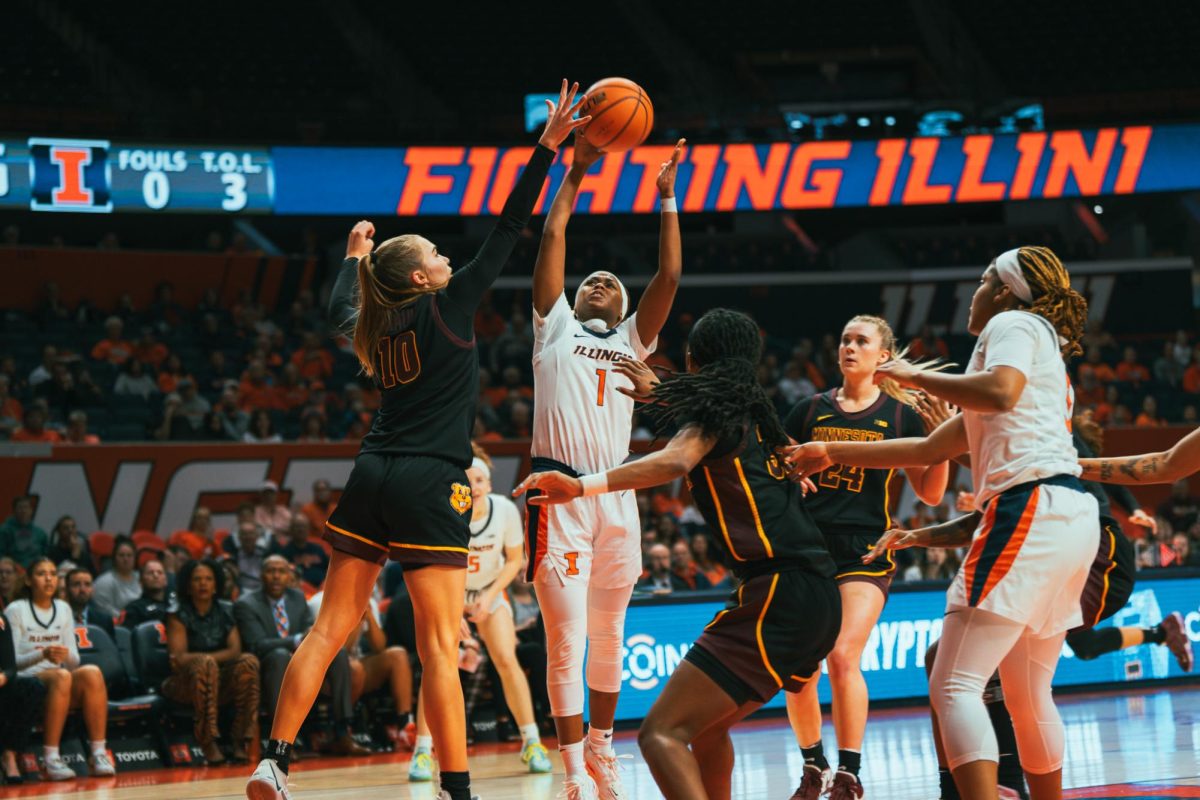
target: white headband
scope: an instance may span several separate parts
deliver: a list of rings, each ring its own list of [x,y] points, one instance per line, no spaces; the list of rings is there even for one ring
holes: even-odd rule
[[[996,258],[996,269],[1003,283],[1008,286],[1014,295],[1024,302],[1032,303],[1032,292],[1024,276],[1020,266],[1018,256],[1019,248],[1004,252]]]
[[[486,462],[477,457],[472,460],[471,467],[480,471],[487,479],[491,480],[491,471]]]
[[[629,296],[627,291],[620,279],[612,273],[605,270],[598,270],[585,277],[577,291],[577,297],[580,289],[591,279],[597,275],[606,275],[611,276],[618,286],[620,290],[622,299],[621,315],[621,319],[624,319],[628,311],[629,301]]]

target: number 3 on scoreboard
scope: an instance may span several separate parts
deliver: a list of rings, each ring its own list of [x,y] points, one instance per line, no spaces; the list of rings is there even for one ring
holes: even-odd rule
[[[379,345],[380,363],[381,367],[379,375],[384,388],[393,388],[397,383],[406,384],[416,379],[420,375],[421,367],[415,332],[410,330],[402,332],[394,337],[386,337],[380,340]]]

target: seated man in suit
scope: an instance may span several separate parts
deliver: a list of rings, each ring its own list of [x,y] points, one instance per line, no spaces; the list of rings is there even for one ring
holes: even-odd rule
[[[104,629],[110,637],[115,639],[113,616],[111,611],[100,606],[93,600],[94,589],[92,572],[84,568],[74,568],[67,573],[67,598],[77,625],[95,625]]]
[[[157,560],[151,559],[144,563],[140,570],[141,596],[129,604],[118,620],[120,624],[132,630],[142,623],[149,621],[165,622],[168,607],[172,605],[175,598],[173,592],[168,591],[168,579],[163,563]]]
[[[294,651],[315,621],[302,591],[288,587],[294,578],[290,564],[281,555],[270,555],[262,560],[262,588],[246,593],[235,602],[234,613],[242,639],[248,651],[257,656],[261,664],[262,698],[269,715],[274,715],[285,671]],[[350,663],[346,652],[340,650],[328,670],[323,691],[332,697],[337,736],[332,749],[335,754],[361,756],[373,752],[354,741],[351,735],[352,704]]]

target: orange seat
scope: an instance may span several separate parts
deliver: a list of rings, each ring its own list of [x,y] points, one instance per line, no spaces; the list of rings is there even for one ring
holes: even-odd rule
[[[99,531],[95,531],[88,538],[88,543],[93,559],[95,568],[98,573],[102,571],[102,560],[111,558],[114,548],[115,537],[110,533]]]
[[[138,531],[133,533],[131,537],[135,545],[139,548],[153,549],[161,551],[165,550],[167,546],[166,542],[153,531]]]

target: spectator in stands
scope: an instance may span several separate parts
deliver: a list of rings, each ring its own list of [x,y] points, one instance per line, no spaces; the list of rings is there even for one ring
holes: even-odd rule
[[[71,608],[76,625],[85,626],[91,624],[102,628],[115,640],[113,612],[94,602],[93,576],[90,570],[82,567],[77,567],[67,572],[65,579],[66,585],[67,601]]]
[[[1106,426],[1111,424],[1114,412],[1116,407],[1119,403],[1119,390],[1115,384],[1110,384],[1105,389],[1105,398],[1095,405],[1092,416],[1096,423],[1102,426]],[[1081,406],[1085,405],[1077,398],[1077,406]]]
[[[267,370],[265,363],[262,358],[255,358],[250,361],[249,365],[241,377],[237,393],[239,407],[244,411],[250,412],[256,409],[267,409],[276,407],[276,399],[273,384],[273,378]]]
[[[779,383],[779,390],[785,401],[790,406],[794,406],[801,399],[817,393],[816,385],[805,375],[801,364],[793,358],[786,366],[784,376]]]
[[[292,578],[291,567],[281,555],[271,555],[262,560],[262,588],[245,594],[234,604],[234,613],[242,640],[258,659],[261,667],[262,699],[268,717],[273,717],[279,700],[284,674],[294,652],[316,620],[302,591],[288,586]],[[351,726],[353,710],[351,672],[349,654],[343,649],[338,651],[327,671],[323,692],[332,699],[337,738],[332,750],[339,755],[365,755],[372,752],[353,740]]]
[[[106,733],[108,693],[102,673],[95,665],[80,665],[71,608],[66,602],[54,598],[59,584],[55,565],[47,558],[41,556],[30,565],[23,596],[4,609],[7,622],[12,628],[19,676],[37,678],[47,689],[43,728],[43,759],[47,778],[55,781],[75,779],[75,773],[63,760],[58,750],[68,711],[81,709],[90,744],[92,775],[111,776],[116,772],[106,750]]]
[[[80,367],[75,374],[74,396],[75,400],[79,405],[84,407],[100,405],[104,402],[105,392],[95,382],[89,370],[84,367]]]
[[[524,372],[529,369],[532,360],[533,338],[524,313],[515,309],[509,319],[508,330],[496,338],[491,347],[491,366],[493,374],[501,374],[506,366],[515,366]]]
[[[114,541],[112,560],[112,569],[100,575],[95,582],[94,597],[99,604],[118,615],[131,602],[141,596],[141,588],[138,577],[135,572],[136,554],[136,546],[130,537],[118,536]]]
[[[297,367],[301,376],[308,380],[328,380],[332,375],[334,362],[332,353],[321,345],[320,337],[313,331],[306,331],[302,338],[302,345],[293,354],[290,362]]]
[[[929,359],[934,358],[947,359],[949,355],[949,349],[944,339],[936,335],[929,324],[923,324],[917,336],[910,344],[908,354],[913,359]]]
[[[1133,426],[1133,415],[1130,409],[1125,404],[1118,404],[1113,411],[1111,426]]]
[[[1123,359],[1117,366],[1115,372],[1116,380],[1137,385],[1150,381],[1150,372],[1148,368],[1139,362],[1136,348],[1132,346],[1125,346]]]
[[[1181,386],[1184,391],[1190,394],[1200,394],[1200,345],[1197,345],[1193,355],[1192,363],[1184,370],[1181,379]]]
[[[1160,527],[1165,527],[1168,532],[1186,532],[1200,520],[1200,498],[1190,494],[1188,479],[1184,478],[1172,483],[1170,497],[1158,506],[1156,514],[1160,521]]]
[[[0,556],[7,556],[12,558],[23,568],[27,569],[34,559],[46,555],[49,547],[49,538],[44,530],[33,523],[33,499],[29,495],[16,496],[12,502],[12,514],[0,527]]]
[[[1164,352],[1154,362],[1154,378],[1159,382],[1174,387],[1179,386],[1186,367],[1180,364],[1174,357],[1175,349],[1173,343],[1169,341],[1164,344]]]
[[[100,443],[100,436],[88,432],[88,418],[85,412],[77,409],[69,414],[66,434],[62,440],[63,444],[71,444],[94,445]]]
[[[253,591],[261,588],[261,563],[267,549],[267,538],[253,519],[238,521],[235,535],[228,537],[223,545],[229,560],[235,564],[239,571],[238,586],[244,592]]]
[[[1166,424],[1164,420],[1159,416],[1158,411],[1157,402],[1153,396],[1148,395],[1143,399],[1141,411],[1138,415],[1134,424],[1138,427],[1158,427]]]
[[[231,604],[219,599],[224,591],[224,570],[213,560],[193,560],[183,567],[177,580],[177,602],[168,612],[166,626],[172,673],[163,684],[162,693],[172,701],[192,704],[194,716],[194,734],[209,765],[224,763],[225,757],[218,743],[218,706],[230,703],[236,708],[230,736],[233,760],[246,761],[251,745],[258,737],[258,715],[260,696],[258,658],[244,651]]]
[[[111,316],[105,321],[106,338],[97,343],[91,350],[91,358],[98,361],[106,361],[115,366],[120,366],[132,357],[135,348],[130,342],[122,338],[125,324],[119,316]]]
[[[135,359],[128,359],[124,364],[124,370],[118,375],[113,388],[114,395],[129,396],[137,396],[147,400],[157,392],[157,385],[153,377],[146,372],[142,363]]]
[[[31,404],[25,409],[22,427],[18,428],[11,436],[12,442],[33,443],[31,442],[57,443],[63,439],[58,431],[46,427],[47,412],[39,400],[39,404]]]
[[[168,348],[157,340],[153,327],[146,326],[141,329],[141,337],[134,347],[132,357],[155,370],[159,370],[167,359],[169,354]]]
[[[153,437],[160,441],[190,441],[197,437],[188,417],[182,412],[182,397],[177,393],[173,392],[166,395],[163,399],[163,409],[161,422],[153,431]]]
[[[403,732],[412,719],[413,701],[413,675],[409,652],[404,646],[390,645],[381,625],[378,605],[372,600],[364,614],[362,624],[352,635],[346,647],[349,651],[353,690],[352,697],[355,704],[363,696],[387,687],[394,702],[396,713],[394,718],[387,720],[398,732]],[[402,740],[405,745],[413,744],[412,740]]]
[[[121,625],[132,630],[144,622],[153,621],[165,622],[168,610],[176,601],[174,593],[167,591],[168,578],[163,563],[154,559],[145,562],[139,570],[142,592],[139,598],[128,604],[124,612],[118,619]]]
[[[9,434],[19,426],[24,414],[23,406],[20,401],[10,394],[10,378],[6,375],[0,374],[0,431]]]
[[[726,588],[729,584],[729,573],[725,566],[711,557],[711,540],[707,531],[700,530],[691,537],[689,544],[693,561],[700,572],[706,577],[713,588]]]
[[[50,532],[47,555],[56,564],[68,561],[90,568],[93,564],[92,558],[87,540],[78,530],[75,519],[68,515],[63,515],[56,523]]]
[[[221,415],[216,411],[211,411],[205,416],[201,426],[196,435],[197,441],[222,442],[235,441],[226,428]]]
[[[325,529],[325,525],[336,504],[333,500],[331,486],[328,480],[322,478],[315,481],[312,486],[312,500],[301,507],[301,514],[311,522],[312,530],[318,536],[322,535]]]
[[[261,408],[252,412],[249,428],[243,435],[242,440],[246,443],[282,443],[282,436],[277,432],[270,412]]]
[[[168,281],[162,281],[155,287],[153,299],[147,311],[147,318],[152,321],[162,330],[177,327],[185,321],[186,313],[182,306],[174,301],[174,285]]]
[[[220,416],[226,432],[230,439],[240,442],[249,425],[249,414],[242,410],[239,405],[238,391],[236,386],[228,385],[222,392],[220,403],[216,410]]]
[[[45,686],[37,678],[19,676],[12,628],[4,615],[0,612],[0,707],[5,710],[0,716],[0,784],[19,785],[25,781],[16,758],[16,753],[25,751],[32,732],[43,713],[43,705],[47,692]]]
[[[281,544],[287,541],[287,534],[291,524],[292,514],[286,505],[278,502],[279,492],[278,484],[270,480],[262,482],[258,499],[254,507],[254,521],[260,528],[272,534]]]
[[[34,388],[39,384],[52,378],[54,365],[58,362],[58,355],[57,348],[53,345],[45,345],[42,349],[42,356],[40,364],[32,370],[28,378],[28,384],[30,388]]]
[[[671,551],[666,544],[654,543],[646,552],[646,569],[644,575],[637,583],[637,587],[657,593],[669,593],[673,591],[687,591],[690,587],[671,571]]]
[[[1200,412],[1198,412],[1196,405],[1188,404],[1184,408],[1181,414],[1181,420],[1184,425],[1195,426],[1200,420]]]
[[[671,569],[673,577],[677,578],[684,583],[689,590],[711,589],[711,584],[692,559],[689,543],[681,537],[671,547]]]
[[[1085,375],[1093,375],[1098,383],[1104,385],[1116,379],[1115,373],[1109,365],[1103,362],[1100,347],[1092,347],[1087,350],[1085,362],[1078,367],[1078,375],[1081,382]]]
[[[324,414],[318,411],[311,409],[304,412],[301,423],[301,431],[297,441],[307,443],[324,443],[330,441],[326,429],[326,420]]]
[[[18,597],[20,585],[19,566],[15,560],[7,556],[0,556],[0,613]]]
[[[1188,331],[1182,329],[1177,332],[1173,342],[1172,353],[1172,357],[1180,368],[1183,369],[1187,367],[1191,361],[1192,353],[1192,346],[1189,341],[1190,337]]]
[[[1193,548],[1191,538],[1183,532],[1177,532],[1172,536],[1171,543],[1173,554],[1173,559],[1168,566],[1183,567],[1200,567],[1200,553]]]
[[[59,363],[55,365],[51,379],[38,385],[34,391],[34,396],[44,401],[47,406],[59,414],[65,413],[70,410],[83,404],[83,399],[76,387],[74,378],[66,364]]]
[[[303,408],[307,401],[308,395],[308,390],[297,366],[293,363],[288,363],[283,368],[280,379],[275,388],[277,407],[289,414]]]
[[[191,558],[195,559],[212,558],[218,557],[218,547],[215,540],[215,532],[212,525],[210,508],[204,506],[196,506],[186,530],[176,531],[168,540],[168,544],[186,548]]]
[[[230,365],[223,350],[217,349],[220,345],[216,343],[204,346],[211,348],[209,354],[206,367],[198,373],[198,387],[203,394],[219,396],[229,382],[237,383],[237,377]]]
[[[293,515],[288,531],[289,542],[278,548],[277,552],[298,569],[301,579],[313,587],[320,587],[324,581],[329,563],[329,557],[323,547],[309,539],[311,532],[311,524],[308,517],[301,513]]]
[[[531,438],[532,430],[532,409],[528,402],[518,399],[509,404],[508,413],[507,438],[513,438],[526,439]]]
[[[181,359],[177,353],[172,353],[166,357],[163,365],[157,369],[157,384],[159,392],[165,394],[177,391],[179,382],[188,376]]]

